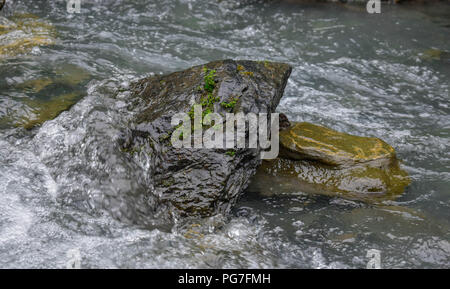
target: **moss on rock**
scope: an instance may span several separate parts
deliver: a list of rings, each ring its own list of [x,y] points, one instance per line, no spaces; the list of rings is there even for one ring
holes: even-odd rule
[[[83,84],[87,82],[91,77],[89,72],[75,65],[69,64],[63,64],[56,69],[48,76],[26,80],[13,86],[15,90],[27,96],[21,99],[21,108],[11,113],[0,118],[0,125],[6,127],[11,126],[22,127],[30,129],[56,117],[62,112],[67,110],[85,95]]]
[[[38,17],[32,14],[19,14],[13,16],[8,19],[0,16],[0,59],[4,58],[13,57],[20,54],[24,54],[30,52],[35,47],[39,46],[50,45],[55,42],[56,32],[53,26],[49,23],[39,19]]]
[[[43,124],[45,121],[53,119],[59,115],[62,112],[67,110],[79,100],[81,96],[79,92],[71,92],[73,93],[64,94],[50,100],[30,99],[26,100],[25,102],[31,109],[30,113],[26,116],[22,116],[16,125],[23,127],[26,129],[31,129],[36,126]]]
[[[395,158],[395,150],[389,145],[380,139],[372,137],[362,137],[340,132],[321,126],[305,122],[293,123],[290,128],[280,132],[280,143],[283,157],[298,160],[314,160],[327,165],[336,166],[351,166],[359,163],[376,162],[382,165],[389,164],[390,160]]]
[[[274,112],[281,98],[292,68],[288,64],[227,59],[208,63],[165,75],[147,77],[131,84],[132,97],[140,99],[138,106],[130,108],[138,112],[132,122],[134,129],[125,131],[118,141],[121,147],[130,147],[143,143],[148,139],[156,140],[151,157],[152,169],[148,170],[149,174],[148,178],[154,181],[154,194],[160,197],[161,203],[167,204],[173,213],[183,216],[209,216],[219,213],[225,214],[229,212],[247,186],[251,177],[255,173],[260,161],[261,148],[249,149],[241,149],[237,152],[233,149],[175,148],[166,136],[170,136],[175,128],[179,128],[179,124],[174,126],[171,121],[173,115],[180,112],[190,112],[194,103],[200,104],[204,113],[213,111],[223,115],[227,112],[242,113],[255,112],[269,113]],[[253,73],[252,78],[239,72],[241,68]],[[214,123],[219,128],[223,123]],[[190,115],[186,115],[187,121]]]
[[[393,148],[383,141],[377,138],[361,137],[338,132],[328,128],[308,123],[294,123],[289,129],[280,132],[280,142],[282,149],[282,153],[278,159],[263,162],[249,187],[250,191],[255,191],[265,194],[275,194],[280,192],[291,193],[300,191],[310,193],[341,197],[375,203],[394,199],[403,193],[410,180],[407,172],[401,169]]]

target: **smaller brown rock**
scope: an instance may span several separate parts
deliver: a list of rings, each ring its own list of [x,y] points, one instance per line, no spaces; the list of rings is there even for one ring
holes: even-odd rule
[[[362,137],[340,132],[321,126],[304,122],[299,123],[294,123],[287,129],[280,132],[280,137],[281,157],[296,160],[313,160],[331,166],[342,166],[347,167],[368,162],[382,166],[388,165],[395,156],[395,150],[385,142],[378,138],[372,137]]]

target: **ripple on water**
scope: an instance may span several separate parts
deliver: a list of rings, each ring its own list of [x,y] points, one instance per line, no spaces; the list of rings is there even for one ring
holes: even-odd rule
[[[137,1],[100,1],[83,4],[83,13],[68,17],[64,6],[50,0],[35,7],[24,1],[15,1],[6,18],[17,12],[30,12],[40,17],[43,23],[51,23],[57,34],[50,34],[56,45],[43,45],[27,54],[0,61],[0,106],[0,267],[66,267],[68,249],[79,249],[83,267],[233,268],[238,267],[365,268],[369,249],[381,249],[382,267],[448,267],[450,263],[449,234],[449,142],[450,112],[448,63],[439,58],[427,59],[420,57],[429,49],[450,51],[448,39],[448,8],[404,8],[392,5],[381,15],[382,21],[369,17],[357,7],[328,5],[294,5],[256,1],[163,1],[147,4]],[[150,163],[144,158],[130,160],[119,153],[115,139],[132,115],[127,110],[127,95],[112,97],[114,88],[138,76],[171,72],[220,58],[244,58],[287,62],[295,67],[278,110],[294,121],[309,121],[354,134],[381,137],[394,147],[414,181],[400,199],[383,207],[372,207],[363,203],[298,193],[272,198],[247,193],[232,216],[183,221],[169,226],[164,218],[148,218],[155,204],[141,196],[151,185],[144,177]],[[74,91],[85,97],[68,111],[30,131],[9,125],[21,117],[30,117],[35,105],[45,106],[48,100]],[[52,85],[46,80],[59,81],[57,68],[67,71],[75,67],[90,75],[75,85]],[[99,82],[87,83],[92,79],[110,79]]]

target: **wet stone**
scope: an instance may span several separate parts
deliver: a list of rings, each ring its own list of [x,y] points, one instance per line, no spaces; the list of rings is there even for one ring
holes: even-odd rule
[[[171,124],[171,118],[175,113],[191,111],[193,103],[201,103],[207,98],[203,110],[209,110],[221,113],[231,112],[236,113],[267,113],[274,112],[283,94],[291,69],[287,64],[262,61],[224,60],[212,62],[163,76],[154,76],[143,79],[130,86],[135,102],[134,109],[137,113],[131,129],[125,131],[119,141],[123,152],[130,155],[143,154],[151,158],[147,177],[154,183],[147,193],[158,198],[160,202],[170,205],[171,212],[182,215],[208,216],[218,213],[226,213],[230,210],[249,183],[261,161],[260,156],[261,149],[237,149],[230,151],[223,149],[214,149],[174,148],[169,140],[174,128]],[[208,75],[214,75],[214,81],[208,81]]]
[[[374,203],[394,199],[401,195],[410,182],[407,172],[402,169],[392,147],[378,138],[357,136],[335,131],[325,127],[304,122],[305,123],[294,123],[287,129],[280,132],[280,143],[281,151],[279,159],[264,161],[251,183],[249,190],[268,195],[278,194],[278,192],[291,193],[303,192],[335,196]]]

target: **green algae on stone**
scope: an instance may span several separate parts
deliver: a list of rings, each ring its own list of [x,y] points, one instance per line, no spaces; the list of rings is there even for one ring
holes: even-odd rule
[[[351,166],[356,164],[369,162],[376,163],[383,165],[389,164],[391,159],[395,158],[395,150],[389,145],[380,139],[372,137],[361,137],[340,132],[321,126],[309,123],[303,122],[301,123],[292,123],[291,127],[280,132],[280,138],[281,156],[287,158],[298,160],[313,160],[327,165],[336,166]]]
[[[407,172],[401,169],[393,148],[380,139],[371,137],[361,137],[335,131],[328,128],[308,123],[293,123],[289,128],[280,132],[280,141],[281,153],[278,159],[263,162],[251,184],[250,189],[266,194],[281,192],[303,192],[336,196],[370,202],[378,202],[394,199],[403,193],[405,188],[411,182]]]
[[[331,196],[338,196],[348,199],[365,201],[372,203],[376,203],[388,200],[394,200],[404,192],[405,187],[409,185],[410,179],[406,171],[402,170],[397,161],[386,167],[382,167],[367,165],[358,165],[353,167],[339,168],[325,165],[314,161],[302,160],[298,161],[278,158],[274,160],[265,160],[259,168],[250,186],[250,190],[259,192],[266,195],[270,195],[280,192],[290,193],[301,192]]]
[[[247,186],[251,177],[260,163],[260,147],[253,149],[240,149],[238,153],[222,149],[188,148],[176,148],[167,139],[172,133],[175,126],[171,123],[172,116],[177,113],[188,113],[194,103],[206,105],[202,106],[223,115],[232,109],[234,113],[269,113],[274,112],[280,100],[292,69],[287,63],[260,62],[245,60],[227,60],[215,61],[165,75],[151,76],[130,84],[131,98],[138,100],[136,106],[131,105],[129,109],[138,111],[132,122],[133,129],[124,131],[118,141],[120,147],[132,147],[146,142],[149,138],[156,141],[150,159],[152,166],[148,178],[153,181],[153,193],[159,197],[162,205],[168,206],[168,212],[185,216],[207,216],[229,212]],[[240,73],[237,68],[241,66],[254,74],[251,78]],[[173,183],[163,181],[170,178],[174,179]],[[145,146],[144,153],[151,149]],[[235,104],[232,98],[239,99]],[[191,121],[187,114],[186,121]],[[221,127],[216,122],[214,126]]]
[[[284,80],[279,74],[286,71],[288,66],[287,64],[271,62],[258,62],[243,60],[239,60],[235,62],[233,71],[223,69],[223,66],[229,64],[232,60],[221,60],[211,62],[205,65],[194,66],[186,70],[172,73],[167,75],[159,76],[154,76],[143,79],[135,84],[131,89],[143,99],[151,108],[152,113],[144,111],[138,115],[137,123],[141,123],[151,121],[166,113],[168,108],[171,113],[176,113],[181,111],[188,112],[192,109],[192,103],[201,103],[204,97],[203,93],[203,89],[205,82],[205,77],[208,72],[215,70],[215,74],[214,79],[217,79],[216,87],[220,88],[223,82],[223,89],[214,89],[210,98],[214,99],[215,103],[228,102],[231,95],[232,96],[240,99],[248,82],[266,81],[272,85],[281,86],[285,85]],[[238,67],[243,67],[247,70],[254,73],[255,77],[251,79],[246,79],[238,72]],[[277,106],[281,95],[277,95],[269,105],[271,108]],[[246,107],[239,107],[238,102],[233,110],[240,110],[251,111]],[[173,107],[181,108],[174,112]],[[249,86],[250,90],[254,90],[253,86]],[[235,81],[231,81],[238,78],[240,81]],[[172,98],[171,94],[177,96]]]
[[[43,124],[45,121],[53,119],[58,116],[62,112],[68,110],[73,105],[81,98],[81,92],[73,92],[66,94],[60,95],[50,100],[29,99],[24,102],[31,108],[31,112],[26,116],[22,116],[16,125],[23,127],[26,129],[31,129],[36,126]]]
[[[421,54],[420,57],[425,60],[437,60],[450,61],[450,52],[440,50],[436,49],[428,49]]]
[[[21,109],[11,111],[9,114],[0,118],[0,124],[5,127],[23,127],[26,129],[30,129],[56,117],[62,112],[68,109],[85,95],[82,85],[88,81],[91,77],[89,72],[73,64],[62,64],[52,71],[50,75],[44,77],[29,79],[12,86],[16,91],[24,94],[27,96],[21,99]]]
[[[19,14],[13,16],[9,19],[0,16],[0,59],[4,58],[13,57],[20,54],[24,54],[30,52],[35,47],[39,46],[50,45],[55,42],[56,35],[56,31],[52,25],[32,14]]]
[[[17,85],[17,88],[22,89],[27,92],[34,93],[38,93],[40,92],[50,85],[54,83],[54,81],[49,77],[42,77],[44,78],[40,78],[28,80],[21,83]]]
[[[68,88],[76,87],[91,78],[91,76],[89,72],[76,65],[70,64],[61,64],[52,71],[50,76],[37,78],[26,80],[16,85],[15,88],[31,93],[39,93],[50,87],[56,88],[62,86]]]

